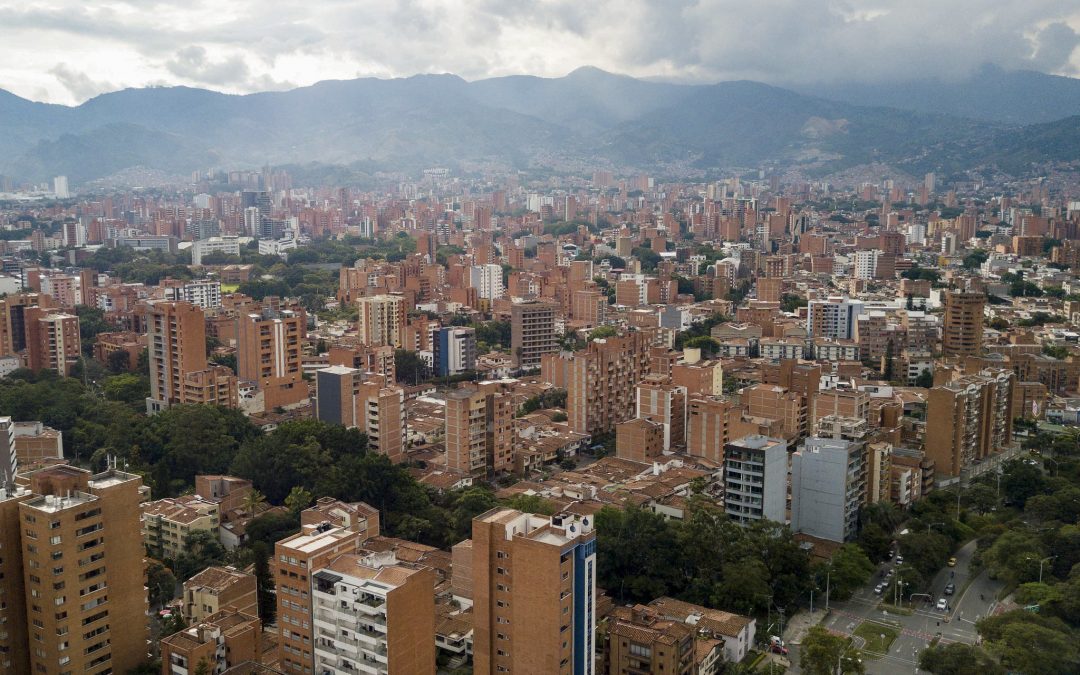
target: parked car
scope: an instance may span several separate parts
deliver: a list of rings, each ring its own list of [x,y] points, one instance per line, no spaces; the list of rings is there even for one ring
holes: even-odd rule
[[[936,607],[937,610],[944,611],[948,610],[948,603],[947,599],[943,597],[938,600]]]
[[[780,637],[775,635],[770,637],[769,651],[782,655],[788,655],[789,651]]]
[[[886,584],[882,583],[878,583],[873,591],[880,596],[883,592],[886,586]]]
[[[957,564],[957,558],[955,557],[950,557],[947,563],[948,567],[955,567]]]
[[[903,562],[903,556],[899,555],[897,555],[894,561],[896,565],[901,565]]]
[[[951,582],[945,586],[944,590],[944,594],[947,596],[953,595],[955,592],[955,584]]]

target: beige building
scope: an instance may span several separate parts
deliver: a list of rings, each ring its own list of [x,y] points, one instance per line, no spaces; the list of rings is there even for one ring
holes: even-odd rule
[[[257,583],[255,576],[231,567],[212,566],[205,569],[184,582],[182,594],[184,619],[190,624],[196,624],[225,609],[231,608],[242,614],[258,616]]]
[[[194,532],[203,531],[211,533],[214,539],[218,539],[218,528],[220,524],[220,511],[217,503],[204,500],[195,494],[176,498],[166,498],[142,504],[142,535],[145,546],[157,557],[164,559],[176,559],[185,549],[185,539]]]
[[[358,298],[359,317],[358,324],[359,337],[363,345],[403,347],[405,343],[406,309],[404,296],[384,294]]]

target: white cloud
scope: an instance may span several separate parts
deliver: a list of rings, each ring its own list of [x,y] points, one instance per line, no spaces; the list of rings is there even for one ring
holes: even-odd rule
[[[6,57],[0,65],[0,86],[36,98],[44,88],[53,101],[76,102],[114,86],[139,86],[160,81],[241,92],[357,76],[403,76],[423,72],[453,72],[469,79],[520,73],[557,77],[585,64],[638,76],[704,81],[744,78],[780,83],[850,80],[883,81],[930,76],[959,77],[987,63],[1071,75],[1080,73],[1080,15],[1075,0],[667,0],[381,0],[377,2],[276,0],[271,7],[255,0],[235,0],[227,4],[194,0],[115,0],[91,3],[74,0],[31,3],[0,0],[0,35]]]

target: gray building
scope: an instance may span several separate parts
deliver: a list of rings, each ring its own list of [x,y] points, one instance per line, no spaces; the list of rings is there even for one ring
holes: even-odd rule
[[[792,455],[791,488],[791,526],[793,531],[836,542],[848,541],[857,534],[858,511],[865,498],[866,478],[862,444],[836,438],[811,437],[807,439],[804,446]]]
[[[726,444],[724,458],[725,512],[735,522],[743,526],[752,521],[765,519],[782,523],[786,522],[788,457],[786,440],[758,435],[749,435]]]

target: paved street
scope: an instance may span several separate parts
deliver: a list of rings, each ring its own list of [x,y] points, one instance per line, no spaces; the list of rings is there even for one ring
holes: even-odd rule
[[[995,595],[1002,586],[999,582],[989,579],[985,572],[971,580],[969,573],[969,565],[976,548],[975,542],[969,542],[956,553],[957,567],[943,569],[936,574],[931,587],[932,599],[922,601],[916,596],[916,608],[911,616],[883,612],[878,607],[883,598],[874,593],[874,586],[883,580],[883,573],[891,564],[883,565],[868,585],[846,602],[829,602],[830,613],[822,625],[833,631],[850,635],[863,621],[880,622],[899,631],[900,635],[892,644],[888,654],[866,662],[868,673],[892,674],[909,669],[914,673],[918,654],[939,632],[943,642],[955,641],[973,643],[977,636],[974,623],[992,609]],[[950,611],[939,611],[934,608],[938,599],[944,597],[944,586],[951,581],[956,584],[956,594],[948,598],[950,602]],[[792,664],[798,664],[798,646],[792,648]],[[823,605],[818,609],[818,615],[824,609]]]

